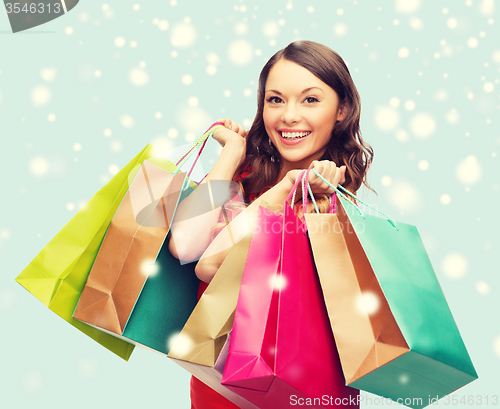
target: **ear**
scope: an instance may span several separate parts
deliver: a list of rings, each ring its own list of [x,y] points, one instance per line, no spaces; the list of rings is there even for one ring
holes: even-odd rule
[[[340,106],[338,111],[337,118],[336,122],[341,122],[346,116],[347,112],[347,108],[345,104],[344,104]]]

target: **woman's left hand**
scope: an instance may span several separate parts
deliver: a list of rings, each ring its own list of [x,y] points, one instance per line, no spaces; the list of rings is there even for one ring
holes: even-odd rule
[[[327,195],[334,193],[334,189],[332,188],[313,172],[313,168],[324,178],[334,186],[345,183],[345,178],[346,166],[337,167],[337,166],[334,162],[327,160],[320,161],[314,160],[309,167],[310,170],[308,178],[309,184],[313,193],[316,195],[326,194]]]

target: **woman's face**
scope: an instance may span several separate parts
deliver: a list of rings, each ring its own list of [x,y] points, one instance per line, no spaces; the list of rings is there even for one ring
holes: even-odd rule
[[[333,89],[305,68],[289,60],[281,59],[271,68],[268,76],[265,89],[263,117],[265,128],[270,139],[281,155],[283,166],[282,171],[285,172],[291,169],[307,169],[312,161],[321,157],[325,147],[329,141],[336,122],[344,118],[345,112],[340,109],[338,95]]]

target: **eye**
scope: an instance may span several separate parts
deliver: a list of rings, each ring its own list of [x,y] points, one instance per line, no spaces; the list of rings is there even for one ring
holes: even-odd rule
[[[267,99],[267,102],[274,103],[272,104],[277,104],[282,102],[281,98],[280,98],[276,96],[272,96]]]
[[[304,101],[305,102],[310,104],[311,103],[319,102],[319,100],[317,98],[313,97],[306,97]]]

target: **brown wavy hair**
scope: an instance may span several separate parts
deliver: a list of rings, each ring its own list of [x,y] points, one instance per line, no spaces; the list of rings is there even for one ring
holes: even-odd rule
[[[297,41],[292,43],[272,56],[263,68],[260,74],[257,98],[258,104],[256,116],[246,138],[246,157],[235,173],[235,177],[246,170],[251,170],[250,175],[241,180],[241,185],[247,204],[251,195],[258,196],[277,183],[281,167],[280,155],[278,151],[269,141],[269,137],[265,129],[263,118],[265,87],[270,70],[281,58],[295,63],[305,68],[329,86],[338,94],[339,104],[347,112],[343,120],[335,124],[331,138],[320,160],[331,160],[339,167],[345,165],[346,169],[345,182],[343,186],[354,194],[362,184],[372,190],[367,181],[366,174],[373,158],[373,149],[362,139],[359,126],[361,101],[358,92],[347,67],[340,55],[325,45],[310,41]]]

